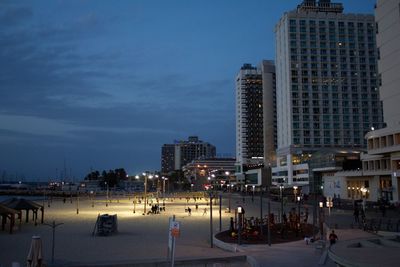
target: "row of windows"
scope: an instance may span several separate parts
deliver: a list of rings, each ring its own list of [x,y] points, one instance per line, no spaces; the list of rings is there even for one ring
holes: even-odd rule
[[[370,76],[376,77],[377,76],[376,67],[374,64],[369,65],[369,66],[365,64],[354,64],[340,63],[342,64],[333,63],[329,64],[325,63],[315,63],[317,62],[312,63],[304,62],[300,64],[293,62],[291,65],[292,70],[295,70],[302,73],[304,75],[305,75],[309,74],[302,71],[321,71],[336,70],[340,69],[343,70],[356,70],[365,71],[370,70]],[[313,75],[317,74],[319,72],[314,72]]]
[[[341,82],[343,83],[346,82],[346,76],[344,76],[339,79],[340,78],[330,77],[314,77],[308,78],[310,77],[304,77],[300,79],[296,77],[292,77],[291,82],[295,84],[301,83],[304,84],[312,83],[313,84],[337,84]],[[360,84],[364,86],[368,85],[368,80],[370,85],[375,86],[377,85],[377,80],[375,79],[360,79]],[[355,76],[348,76],[349,78],[352,77],[357,77],[357,75],[353,75]],[[357,82],[354,83],[357,84]]]
[[[355,40],[348,41],[345,37],[340,37],[339,40],[336,40],[336,35],[329,36],[331,40],[327,43],[326,37],[323,37],[324,40],[320,39],[321,40],[315,40],[314,36],[308,40],[306,34],[302,34],[290,33],[290,41],[291,46],[296,46],[298,42],[301,47],[309,47],[316,48],[314,47],[327,48],[345,48],[347,47],[351,49],[356,49],[354,48],[363,49],[367,49],[372,50],[376,49],[376,44],[371,42],[367,43],[363,42],[366,40],[361,40],[357,39],[358,43],[355,42]],[[296,45],[295,45],[291,42],[296,42]]]
[[[310,32],[308,33],[312,33],[327,34],[325,33],[334,34],[345,35],[346,33],[349,35],[364,35],[371,36],[375,35],[375,31],[372,29],[367,29],[367,31],[366,32],[363,28],[356,30],[351,28],[345,29],[347,28],[336,28],[332,27],[328,28],[324,27],[311,27],[313,26],[307,27],[302,25],[298,26],[294,25],[291,25],[289,29],[290,29],[290,32],[296,32],[297,30],[303,33]]]
[[[297,45],[293,45],[294,48],[291,48],[290,51],[292,55],[299,54],[303,55],[305,54],[316,55],[320,54],[321,55],[339,55],[358,56],[362,57],[365,56],[373,57],[375,56],[376,52],[375,50],[369,50],[368,53],[364,50],[357,50],[359,51],[352,49],[347,50],[345,49],[338,49],[340,50],[335,49],[315,48],[297,48]]]
[[[359,129],[359,127],[350,127],[353,126],[359,126],[359,124],[355,125],[347,123],[343,123],[342,127],[341,128],[341,124],[336,122],[331,124],[331,123],[311,123],[306,122],[302,123],[294,122],[292,125],[294,132],[294,136],[300,136],[301,131],[298,130],[303,129],[303,132],[302,130],[304,136],[310,136],[310,127],[313,126],[313,129],[316,130],[323,129],[327,130],[334,129],[345,129],[344,135],[350,135],[350,130],[353,129]],[[320,132],[318,131],[314,131],[314,136],[320,136]],[[354,134],[355,136],[362,134],[358,131],[355,131]],[[365,124],[369,127],[370,124],[368,120],[367,120]]]
[[[319,34],[309,33],[299,32],[298,38],[296,35],[297,32],[295,27],[291,27],[290,30],[290,34],[291,40],[299,39],[303,41],[306,40],[315,41],[319,40],[320,42],[323,41],[327,41],[329,40],[330,42],[337,41],[341,43],[348,42],[355,42],[356,40],[359,42],[363,42],[367,41],[369,43],[374,43],[375,41],[375,36],[373,35],[360,35],[356,37],[355,35],[335,34]]]
[[[311,113],[315,115],[326,114],[336,114],[338,113],[347,115],[354,114],[360,114],[360,109],[358,108],[358,104],[353,103],[353,107],[351,108],[342,104],[342,110],[337,103],[332,104],[331,108],[327,107],[321,108],[315,103],[313,103],[314,107],[315,108],[309,108],[310,105],[306,105],[305,103],[311,103],[309,102],[305,102],[308,100],[304,100],[302,101],[303,105],[303,108],[300,108],[300,105],[293,105],[293,112],[294,114],[298,114],[302,113],[300,112],[301,110],[303,114],[311,114]],[[378,114],[378,104],[377,102],[373,102],[363,101],[362,104],[363,110],[367,111],[368,113],[368,103],[372,107],[371,112],[374,114]],[[299,101],[295,102],[299,104]]]
[[[359,22],[349,22],[345,23],[344,21],[333,21],[319,20],[321,21],[311,20],[298,20],[300,26],[305,26],[308,21],[308,25],[312,26],[316,26],[318,21],[318,24],[321,27],[328,25],[330,27],[335,27],[336,25],[339,27],[345,27],[345,25],[350,28],[355,28],[353,27],[357,26],[357,28],[362,28],[366,26],[367,26],[368,29],[373,29],[373,23],[367,22],[369,23]],[[289,22],[290,26],[297,25],[297,20],[293,19],[290,19]]]
[[[315,63],[321,62],[326,63],[332,62],[334,63],[338,62],[345,63],[359,63],[361,64],[369,62],[369,64],[376,64],[376,59],[377,58],[370,56],[367,61],[366,57],[347,56],[343,57],[331,56],[330,57],[322,55],[319,56],[311,54],[303,54],[300,56],[297,55],[297,53],[292,53],[290,57],[291,61],[299,61],[299,60],[307,62],[308,61]]]
[[[328,98],[329,96],[327,92],[339,92],[339,88],[341,88],[341,92],[349,92],[350,90],[354,93],[358,93],[360,88],[362,93],[367,93],[370,91],[373,95],[374,93],[374,98],[378,96],[377,94],[378,90],[377,87],[372,86],[372,87],[365,86],[351,85],[352,86],[343,85],[339,87],[338,85],[314,85],[310,86],[307,84],[301,85],[293,84],[291,88],[293,90],[291,91],[296,91],[309,92],[310,90],[313,92],[317,92],[322,91],[323,93],[322,94],[323,98]],[[357,80],[356,79],[355,84],[357,84]]]
[[[329,123],[327,122],[333,121],[334,123],[334,129],[339,124],[341,117],[346,127],[344,128],[350,128],[350,120],[351,116],[347,115],[343,116],[343,114],[339,115],[337,115],[341,113],[333,113],[336,115],[331,115],[331,119],[327,119],[323,118],[323,121]],[[302,116],[297,113],[295,114],[293,114],[293,123],[295,124],[300,122],[300,118],[302,118],[304,124],[311,121],[315,123],[320,121],[320,119],[318,115],[304,115]],[[371,118],[368,114],[368,108],[364,108],[363,110],[367,112],[365,113],[352,113],[355,114],[365,114],[361,117],[358,117],[354,118],[354,116],[358,116],[357,115],[353,115],[353,124],[354,128],[358,128],[359,127],[358,123],[361,121],[358,119],[362,118],[363,119],[363,123],[365,124],[369,122]],[[374,111],[379,111],[377,110],[372,110],[372,114],[374,114],[374,116],[372,116],[372,121],[376,122],[380,122],[380,117]],[[325,125],[323,124],[324,128],[330,128],[327,124]],[[321,127],[320,123],[316,123],[320,125],[316,127]],[[331,113],[325,113],[327,115]],[[311,120],[313,119],[312,118],[318,118],[316,119]],[[308,123],[307,126],[311,126]],[[369,128],[368,124],[366,127]],[[343,118],[346,117],[347,116],[347,118]]]
[[[365,140],[358,138],[353,138],[355,139],[349,138],[322,138],[324,139],[318,138],[314,138],[312,144],[310,138],[302,138],[302,139],[295,137],[293,140],[294,144],[299,144],[301,143],[307,145],[312,145],[310,144],[319,145],[323,145],[321,144],[328,145],[333,145],[331,144],[338,145],[342,145],[340,144],[359,146],[362,144],[366,145],[366,140]]]
[[[301,76],[314,76],[314,77],[318,76],[327,77],[329,76],[334,77],[338,77],[339,75],[343,77],[350,76],[355,77],[357,76],[367,78],[368,76],[372,77],[376,77],[377,76],[376,72],[372,72],[368,73],[366,71],[362,71],[358,72],[357,69],[353,69],[346,71],[343,70],[339,72],[340,71],[333,70],[327,71],[329,70],[319,70],[321,71],[316,70],[312,70],[310,71],[306,69],[307,70],[302,70],[301,72],[297,70],[292,70],[291,73],[292,77],[296,77],[301,78]]]

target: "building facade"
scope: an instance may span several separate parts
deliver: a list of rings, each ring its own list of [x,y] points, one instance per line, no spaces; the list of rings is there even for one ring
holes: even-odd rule
[[[381,77],[380,96],[383,103],[383,108],[384,120],[388,126],[386,128],[370,131],[366,136],[368,153],[362,155],[363,165],[363,174],[368,174],[372,182],[370,187],[376,197],[392,202],[399,202],[400,188],[399,190],[400,180],[400,110],[398,106],[400,102],[400,16],[400,0],[378,0],[375,9],[375,16],[377,27],[376,31],[377,35],[377,43],[379,51],[379,59],[378,63],[379,71],[379,76]]]
[[[189,140],[177,141],[173,144],[164,144],[161,150],[161,173],[166,174],[173,171],[182,169],[182,165],[183,166],[192,161],[196,159],[205,158],[214,158],[216,155],[216,150],[215,146],[207,142],[203,142],[196,136],[191,136],[187,139]]]
[[[275,65],[273,61],[263,60],[259,67],[261,70],[262,77],[263,95],[263,141],[264,147],[263,151],[264,157],[264,166],[274,166],[276,163],[277,134],[276,106],[276,84]]]
[[[363,136],[373,127],[377,129],[383,127],[382,110],[378,88],[377,61],[378,55],[376,45],[374,15],[343,13],[343,5],[339,3],[332,3],[328,0],[321,1],[305,0],[295,10],[285,13],[275,27],[276,41],[276,88],[278,140],[277,159],[277,167],[273,169],[273,182],[278,183],[308,185],[308,162],[316,151],[342,148],[348,150],[361,151],[367,146]]]
[[[246,180],[246,172],[251,169],[263,168],[265,164],[270,165],[275,158],[276,140],[275,98],[275,67],[273,61],[263,60],[258,67],[248,64],[244,64],[241,68],[236,78],[236,171],[235,175],[239,184],[244,184]]]

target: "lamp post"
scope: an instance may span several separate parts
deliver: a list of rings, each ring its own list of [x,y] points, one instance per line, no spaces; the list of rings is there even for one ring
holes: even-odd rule
[[[301,206],[300,208],[301,204],[301,196],[297,196],[298,208],[298,212],[299,224],[300,226],[301,218],[300,214],[300,210]]]
[[[362,207],[365,213],[366,203],[366,195],[368,191],[368,189],[364,187],[363,186],[360,190],[362,194],[363,203],[362,201]]]
[[[92,205],[90,206],[94,207],[94,195],[93,197],[94,191],[91,190],[90,193]]]
[[[136,213],[136,202],[137,200],[135,195],[133,202],[134,206],[133,213]]]
[[[297,193],[298,186],[297,188],[297,186],[293,186],[294,198],[295,202],[297,198],[296,199]]]
[[[213,194],[212,196],[212,191],[210,191],[210,204],[209,202],[210,208],[210,243],[212,249],[213,247],[213,225],[212,208],[212,200]]]
[[[157,174],[153,176],[157,179],[157,186],[156,190],[157,194],[157,200],[159,198],[160,188],[159,179],[159,175],[158,176]],[[154,186],[154,183],[153,184]]]
[[[109,186],[107,182],[105,182],[106,188],[106,207],[108,207],[109,195]]]
[[[280,207],[281,205],[280,210],[280,221],[282,224],[283,220],[283,191],[284,187],[282,183],[279,187],[280,191],[280,203],[281,201],[280,205],[281,203]]]
[[[79,214],[79,191],[80,187],[78,184],[77,193],[77,207],[76,214]]]
[[[147,175],[146,173],[142,173],[142,175],[143,175],[145,179],[144,184],[144,202],[143,215],[146,215],[147,197]]]
[[[232,189],[233,185],[232,184],[228,184],[229,188],[230,188],[229,193],[228,209],[228,213],[231,213],[231,201]]]
[[[319,219],[320,228],[321,240],[323,239],[323,203],[321,200],[319,203],[320,210]]]
[[[239,220],[238,225],[238,245],[241,245],[241,239],[242,217],[245,212],[243,207],[242,206],[238,206],[237,209],[237,213],[239,218],[237,219]]]
[[[252,185],[252,202],[254,202],[255,189],[255,185]]]
[[[167,178],[163,176],[162,175],[163,187],[163,198],[165,198],[165,180],[167,179],[169,178]]]
[[[152,179],[153,177],[152,175],[148,175],[145,173],[143,173],[145,179],[144,184],[144,211],[143,215],[146,215],[147,197],[147,178]]]

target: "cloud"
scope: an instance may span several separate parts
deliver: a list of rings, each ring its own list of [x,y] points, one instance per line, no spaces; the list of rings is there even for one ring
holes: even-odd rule
[[[135,160],[144,166],[159,165],[159,151],[162,144],[170,142],[175,139],[186,138],[188,134],[198,134],[205,135],[210,128],[216,129],[226,123],[225,114],[233,112],[233,104],[226,100],[232,97],[231,89],[233,85],[230,80],[222,78],[214,79],[194,79],[187,74],[191,71],[185,69],[173,68],[160,71],[161,67],[153,68],[157,58],[151,58],[148,46],[140,44],[140,40],[134,40],[130,43],[119,35],[110,30],[120,25],[109,26],[117,20],[112,14],[108,17],[97,13],[92,10],[60,15],[57,19],[38,18],[37,7],[33,8],[28,5],[13,4],[2,4],[0,14],[0,133],[3,150],[0,154],[0,158],[4,158],[17,146],[20,151],[26,150],[25,162],[30,165],[28,155],[32,156],[39,149],[46,155],[59,155],[53,150],[61,150],[71,153],[83,162],[97,159],[126,162]],[[133,150],[135,155],[128,159]],[[146,160],[139,157],[146,154]],[[42,160],[50,160],[45,155]],[[146,162],[148,157],[153,163]],[[215,130],[211,135],[216,135]]]

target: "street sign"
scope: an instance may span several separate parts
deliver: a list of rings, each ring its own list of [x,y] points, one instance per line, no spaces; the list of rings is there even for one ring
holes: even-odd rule
[[[180,225],[178,221],[171,221],[170,230],[171,228],[171,235],[174,237],[179,237],[180,231]]]

